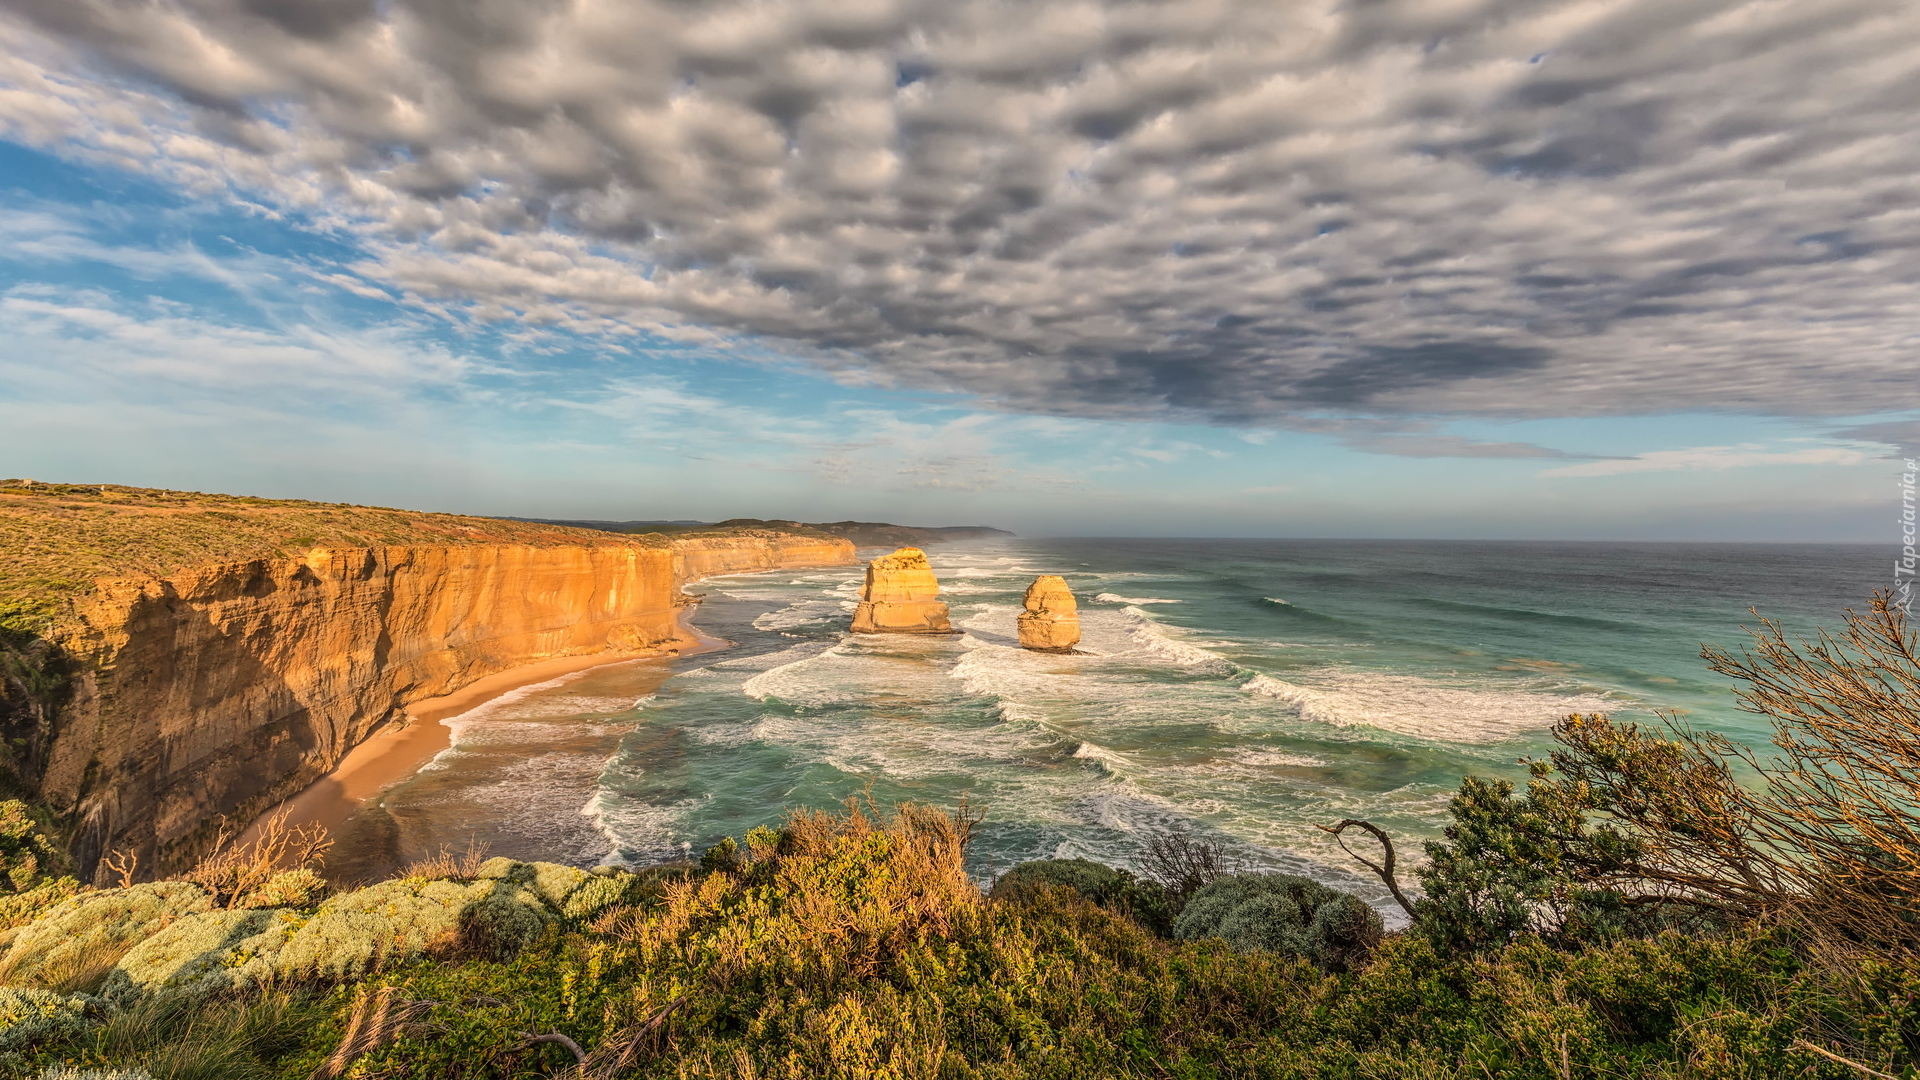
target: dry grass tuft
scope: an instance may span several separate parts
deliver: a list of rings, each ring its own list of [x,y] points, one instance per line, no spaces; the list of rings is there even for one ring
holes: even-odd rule
[[[434,855],[410,863],[400,876],[404,878],[416,878],[471,881],[478,875],[480,867],[489,859],[487,843],[470,841],[463,850],[457,852],[443,844]]]
[[[365,986],[357,989],[349,1017],[347,1030],[341,1042],[327,1059],[310,1074],[309,1080],[333,1080],[344,1075],[358,1058],[369,1052],[390,1044],[419,1026],[419,1022],[438,1003],[404,999],[399,996],[400,986],[384,985],[371,992]]]

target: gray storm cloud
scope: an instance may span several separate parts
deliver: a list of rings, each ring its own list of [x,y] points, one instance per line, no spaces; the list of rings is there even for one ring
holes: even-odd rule
[[[1596,0],[1013,2],[516,0],[0,0],[0,126],[10,137],[231,192],[356,232],[368,257],[352,271],[429,307],[534,325],[772,340],[846,377],[970,392],[1016,411],[1269,423],[1293,418],[1599,414],[1708,408],[1795,415],[1884,413],[1920,407],[1920,138],[1920,12],[1901,0]]]

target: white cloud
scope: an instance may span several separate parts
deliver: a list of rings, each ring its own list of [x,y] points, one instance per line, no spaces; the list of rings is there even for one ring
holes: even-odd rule
[[[1643,453],[1630,458],[1606,459],[1545,470],[1540,475],[1544,477],[1591,477],[1653,472],[1684,472],[1766,466],[1797,465],[1856,466],[1868,463],[1872,456],[1856,449],[1841,447],[1822,447],[1783,451],[1768,451],[1755,443],[1733,446],[1713,446]]]
[[[367,256],[334,284],[455,318],[618,336],[644,330],[743,350],[769,340],[851,381],[968,391],[1015,410],[1093,417],[1179,416],[1237,423],[1303,416],[1598,415],[1710,408],[1781,414],[1887,413],[1920,405],[1910,357],[1920,334],[1920,141],[1910,139],[1920,21],[1902,1],[1487,0],[1056,2],[1010,7],[1001,0],[735,0],[541,5],[272,0],[127,5],[107,0],[15,0],[0,17],[0,134],[87,160],[148,171],[192,191],[220,191],[357,236]],[[1381,444],[1387,453],[1527,456],[1537,447],[1431,441]]]

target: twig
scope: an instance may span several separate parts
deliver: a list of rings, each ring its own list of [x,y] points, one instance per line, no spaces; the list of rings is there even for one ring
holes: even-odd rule
[[[690,1000],[690,994],[682,994],[657,1010],[643,1021],[624,1029],[600,1044],[589,1059],[583,1059],[579,1067],[579,1076],[596,1080],[615,1076],[640,1059],[642,1052],[652,1044],[671,1015]]]
[[[338,1080],[360,1056],[390,1043],[414,1026],[414,1021],[431,1009],[438,1002],[419,1000],[396,1000],[400,987],[386,984],[370,995],[364,986],[357,991],[346,1034],[331,1056],[310,1074],[309,1080]]]
[[[1389,889],[1394,899],[1411,918],[1414,914],[1412,905],[1401,890],[1394,872],[1396,857],[1395,849],[1388,835],[1378,827],[1367,821],[1358,819],[1346,819],[1334,826],[1315,826],[1333,835],[1343,850],[1351,857],[1374,872]],[[1384,851],[1384,867],[1350,850],[1341,835],[1349,827],[1359,827],[1371,834],[1381,843]]]
[[[129,887],[133,884],[139,861],[137,850],[116,850],[102,860],[104,866],[118,878],[119,887],[124,888]]]
[[[568,1036],[557,1031],[537,1035],[526,1032],[520,1033],[530,1043],[540,1043],[547,1042],[561,1044],[575,1056],[577,1064],[584,1065],[587,1060],[587,1055],[577,1042]]]
[[[1882,1080],[1900,1080],[1897,1076],[1880,1071],[1803,1040],[1795,1040],[1790,1046],[1809,1051]]]

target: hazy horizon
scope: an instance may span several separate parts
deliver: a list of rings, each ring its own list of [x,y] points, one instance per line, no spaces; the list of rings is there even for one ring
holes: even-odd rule
[[[1758,7],[1729,0],[1328,4],[1045,2],[1012,19],[1000,0],[780,0],[684,6],[651,1],[505,6],[274,0],[127,6],[103,0],[13,0],[0,11],[0,472],[26,476],[548,518],[861,520],[990,524],[1033,536],[1378,537],[1899,543],[1902,471],[1920,448],[1920,143],[1909,136],[1920,72],[1920,18],[1893,0]]]

